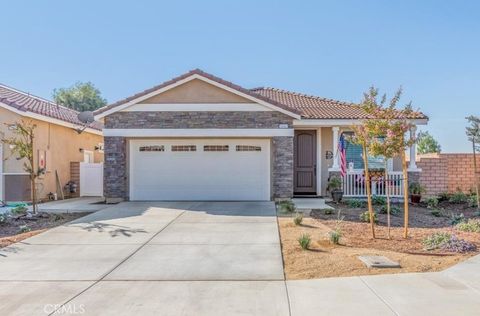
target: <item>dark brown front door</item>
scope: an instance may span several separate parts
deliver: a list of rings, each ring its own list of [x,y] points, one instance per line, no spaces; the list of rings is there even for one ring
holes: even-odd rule
[[[294,144],[294,189],[295,193],[310,194],[316,194],[316,163],[317,159],[316,154],[316,130],[299,130],[295,131]]]

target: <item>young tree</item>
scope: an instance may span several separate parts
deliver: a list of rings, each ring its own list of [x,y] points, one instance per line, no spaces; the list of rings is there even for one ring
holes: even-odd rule
[[[418,153],[422,154],[435,153],[440,153],[441,151],[441,147],[437,140],[434,139],[432,135],[430,135],[428,131],[424,132],[419,132],[417,136],[417,147]]]
[[[355,133],[353,141],[362,146],[363,150],[368,205],[371,223],[374,215],[371,200],[371,181],[368,166],[368,153],[374,156],[384,156],[385,160],[385,181],[387,198],[388,232],[390,238],[390,201],[388,176],[387,159],[401,155],[405,162],[405,149],[412,145],[414,140],[406,139],[405,134],[412,126],[407,120],[413,113],[410,103],[402,109],[398,109],[397,106],[403,90],[399,89],[387,106],[387,99],[385,94],[378,102],[378,89],[371,87],[368,93],[364,93],[364,99],[361,105],[362,109],[367,113],[369,118],[363,121],[361,125],[352,127]],[[406,171],[406,163],[403,164],[404,174],[405,224],[405,232],[409,231],[408,230],[408,174]],[[372,236],[375,238],[374,228],[372,224]]]
[[[472,142],[473,157],[475,185],[476,189],[477,208],[480,209],[480,197],[479,193],[480,189],[479,176],[477,168],[476,153],[480,151],[480,117],[472,116],[466,117],[471,126],[466,127],[466,133],[469,141]]]
[[[36,126],[33,122],[21,120],[21,121],[14,124],[7,124],[13,135],[13,136],[3,139],[2,142],[10,146],[11,150],[11,155],[16,155],[19,160],[24,159],[24,170],[29,174],[30,178],[31,188],[32,208],[33,214],[37,214],[36,178],[45,172],[40,168],[35,169],[34,154],[34,141],[35,137],[34,132]]]
[[[55,89],[53,92],[53,98],[55,102],[59,104],[75,110],[80,112],[89,111],[93,111],[97,109],[106,105],[107,103],[106,99],[102,98],[101,93],[91,82],[81,83],[83,82],[77,82],[76,84],[70,87],[66,88]]]

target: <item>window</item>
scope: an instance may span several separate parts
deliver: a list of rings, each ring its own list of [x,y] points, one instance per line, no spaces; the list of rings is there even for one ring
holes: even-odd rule
[[[355,169],[363,169],[364,167],[362,145],[353,144],[347,141],[346,142],[346,155],[347,167],[352,162]],[[369,169],[380,169],[385,167],[385,160],[383,156],[373,157],[369,154],[368,159]]]
[[[191,152],[196,151],[196,145],[172,145],[171,150],[173,152]]]
[[[259,146],[243,145],[237,145],[236,147],[236,151],[261,151],[261,147]]]
[[[221,152],[228,151],[229,151],[229,146],[227,145],[206,145],[202,148],[204,148],[204,151],[212,152],[216,152],[223,151]]]
[[[152,146],[143,146],[139,148],[139,151],[142,152],[163,152],[165,151],[165,147],[162,145],[154,145]]]

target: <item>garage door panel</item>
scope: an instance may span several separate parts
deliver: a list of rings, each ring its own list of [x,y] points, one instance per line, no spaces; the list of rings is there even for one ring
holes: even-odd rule
[[[270,139],[153,139],[151,140],[130,140],[130,199],[135,200],[270,200]],[[229,145],[228,151],[204,151],[203,145]],[[243,145],[260,146],[262,151],[236,151],[236,145]],[[172,146],[183,146],[196,145],[196,151],[180,152],[171,150]],[[138,150],[147,146],[163,146],[164,151],[147,152]]]

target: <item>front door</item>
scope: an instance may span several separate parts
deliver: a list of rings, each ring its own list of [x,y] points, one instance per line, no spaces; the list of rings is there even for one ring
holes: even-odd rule
[[[316,163],[317,159],[316,154],[316,130],[295,130],[294,147],[294,192],[300,194],[316,194]]]

